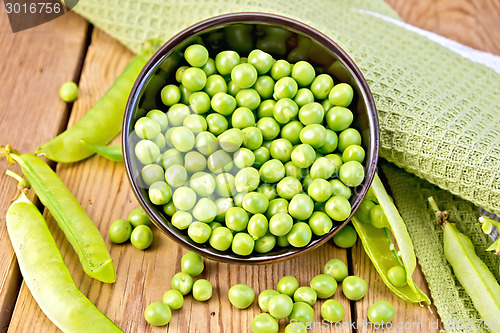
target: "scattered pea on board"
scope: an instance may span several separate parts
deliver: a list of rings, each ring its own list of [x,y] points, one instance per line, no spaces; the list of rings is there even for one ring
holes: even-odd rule
[[[6,221],[7,229],[25,282],[37,303],[48,318],[64,332],[121,332],[123,331],[92,304],[77,288],[43,217],[36,206],[28,199],[24,192],[20,191],[17,197],[10,206],[7,212]]]
[[[443,227],[443,241],[444,255],[451,266],[455,275],[462,286],[471,298],[476,309],[485,323],[489,323],[500,318],[500,286],[492,273],[484,263],[476,254],[471,240],[465,235],[460,232],[454,224],[448,221],[448,213],[445,211],[441,211],[433,198],[429,197],[429,202],[437,217],[437,222]],[[500,332],[500,327],[493,325],[489,325],[491,332],[496,333]]]

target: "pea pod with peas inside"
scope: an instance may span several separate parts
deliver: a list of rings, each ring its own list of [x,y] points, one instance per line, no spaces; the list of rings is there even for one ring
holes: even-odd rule
[[[497,325],[491,325],[491,323],[500,318],[500,286],[492,273],[481,259],[476,254],[471,240],[465,235],[460,232],[454,224],[448,221],[448,213],[445,211],[440,211],[434,199],[429,197],[429,202],[436,215],[437,221],[443,228],[443,247],[445,256],[459,282],[470,297],[475,307],[486,324],[489,324],[489,328],[492,333],[500,333],[500,327]]]
[[[49,159],[57,162],[70,163],[79,161],[89,157],[95,153],[95,151],[86,146],[81,140],[91,144],[100,145],[106,145],[115,137],[120,133],[126,103],[130,92],[137,77],[149,58],[159,45],[158,41],[154,40],[145,44],[143,51],[132,60],[101,99],[76,123],[71,127],[53,139],[43,144],[35,150],[35,155],[41,155]]]
[[[34,204],[29,200],[24,192],[20,191],[17,197],[9,207],[6,218],[7,229],[25,282],[37,303],[48,318],[63,331],[75,333],[82,332],[121,332],[123,331],[108,318],[88,299],[80,292],[72,279],[71,275],[42,215]],[[16,179],[23,181],[19,176],[15,175]]]
[[[380,276],[389,289],[398,296],[408,302],[430,304],[431,302],[427,295],[421,291],[412,278],[413,273],[416,267],[416,259],[412,243],[404,222],[391,199],[387,193],[379,177],[375,174],[371,187],[373,193],[380,204],[387,219],[388,223],[388,227],[378,228],[368,223],[361,222],[360,217],[355,215],[351,220],[356,230],[366,252]],[[400,271],[405,271],[404,275],[391,273],[401,267]],[[392,233],[392,239],[390,233]]]
[[[84,270],[89,276],[106,283],[112,283],[116,281],[116,274],[110,254],[99,231],[87,214],[54,171],[42,160],[36,156],[29,154],[20,154],[8,146],[4,147],[0,146],[0,156],[4,156],[10,164],[17,162],[43,205],[47,207],[77,254]]]

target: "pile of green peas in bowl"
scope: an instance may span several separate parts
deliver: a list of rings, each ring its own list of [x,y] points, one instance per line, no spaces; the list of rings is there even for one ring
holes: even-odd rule
[[[205,31],[188,38],[181,33],[165,44],[145,67],[131,94],[124,125],[124,152],[128,174],[139,200],[154,222],[169,235],[200,254],[213,259],[240,262],[265,262],[287,258],[323,243],[348,221],[371,183],[378,150],[378,131],[371,131],[375,120],[372,96],[365,96],[366,82],[352,73],[360,82],[346,77],[349,73],[338,54],[334,57],[306,35],[289,27],[285,29],[265,22],[256,23],[253,14],[230,14],[199,23],[195,30]],[[269,15],[274,20],[291,22],[311,33],[312,28],[291,20]]]

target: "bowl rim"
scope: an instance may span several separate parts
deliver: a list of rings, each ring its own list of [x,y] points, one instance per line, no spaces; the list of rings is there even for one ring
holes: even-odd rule
[[[266,264],[290,259],[306,252],[317,248],[327,242],[349,222],[365,196],[373,180],[378,160],[380,141],[380,133],[377,113],[373,96],[366,80],[355,63],[345,51],[329,37],[307,24],[291,18],[275,14],[260,12],[238,12],[214,16],[198,22],[184,29],[165,42],[149,59],[139,74],[133,86],[126,104],[122,132],[122,149],[127,176],[135,196],[154,224],[171,239],[189,250],[216,261],[237,264]],[[138,105],[140,93],[148,78],[153,74],[163,57],[175,48],[180,43],[191,36],[228,23],[269,23],[282,26],[304,34],[316,41],[338,57],[338,58],[349,71],[361,92],[361,98],[365,101],[368,119],[371,146],[366,157],[369,159],[365,176],[365,184],[353,204],[350,216],[334,230],[301,248],[291,248],[294,250],[272,255],[263,254],[259,257],[243,256],[233,257],[223,252],[219,253],[206,248],[194,246],[185,240],[178,232],[174,231],[162,220],[145,199],[134,175],[131,157],[129,153],[130,143],[128,132],[134,111]]]

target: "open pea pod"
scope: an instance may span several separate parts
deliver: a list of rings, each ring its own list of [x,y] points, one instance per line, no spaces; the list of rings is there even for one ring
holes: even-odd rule
[[[415,283],[412,278],[413,273],[416,267],[416,259],[412,242],[407,230],[405,224],[377,174],[376,173],[372,184],[372,190],[381,206],[389,224],[390,231],[386,228],[375,228],[373,225],[360,222],[356,217],[352,217],[352,222],[363,244],[365,251],[374,265],[381,278],[391,291],[406,301],[417,303],[423,303],[430,304],[431,302],[429,298]],[[406,285],[402,287],[396,287],[390,281],[387,275],[388,270],[397,265],[401,265],[405,268],[406,274]],[[395,242],[393,242],[390,233],[391,231]]]

